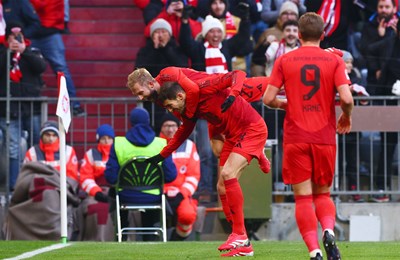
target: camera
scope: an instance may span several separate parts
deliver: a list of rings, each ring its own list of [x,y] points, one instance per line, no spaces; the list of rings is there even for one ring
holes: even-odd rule
[[[23,35],[19,34],[15,36],[15,39],[20,43],[22,43],[22,36]]]

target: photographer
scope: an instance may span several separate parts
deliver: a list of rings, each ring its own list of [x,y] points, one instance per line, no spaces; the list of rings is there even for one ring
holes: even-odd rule
[[[196,20],[195,13],[195,9],[193,6],[185,4],[185,0],[168,0],[166,4],[165,9],[154,19],[145,27],[144,33],[145,37],[151,37],[150,33],[150,29],[153,22],[160,18],[164,19],[171,25],[172,31],[172,36],[176,39],[178,39],[180,31],[181,25],[181,20],[182,16],[187,16],[189,25],[191,29],[191,36],[195,39],[201,32],[202,28],[201,23]]]
[[[46,70],[46,63],[38,49],[35,49],[30,46],[30,41],[24,37],[24,33],[22,25],[17,22],[9,21],[6,27],[6,40],[3,45],[0,45],[0,97],[6,97],[7,93],[7,89],[6,74],[10,73],[10,93],[11,97],[39,97],[42,85],[41,74]],[[12,190],[18,175],[19,169],[19,164],[21,160],[20,149],[21,129],[38,129],[37,133],[29,133],[35,143],[39,138],[40,122],[35,119],[40,119],[40,103],[33,103],[32,107],[30,102],[11,102],[10,107],[10,122],[9,126],[10,140],[10,166],[9,170],[10,178],[10,189]],[[0,102],[3,109],[0,110],[0,127],[5,133],[6,125],[6,102]],[[9,48],[11,52],[10,60],[7,60],[7,49]],[[31,128],[30,123],[37,121],[38,124],[36,128],[34,124]],[[7,70],[7,61],[11,64],[9,73]]]

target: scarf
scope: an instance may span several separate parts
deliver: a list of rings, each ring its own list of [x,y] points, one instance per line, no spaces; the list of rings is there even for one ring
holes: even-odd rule
[[[11,64],[10,77],[11,81],[18,83],[19,83],[22,77],[22,73],[19,66],[19,62],[21,58],[21,53],[17,52],[15,53],[13,53]],[[30,46],[31,43],[30,40],[26,39],[24,39],[24,42],[26,47]],[[4,42],[4,45],[8,48],[8,41]]]
[[[323,0],[323,3],[322,3],[320,8],[317,13],[318,14],[323,18],[324,22],[324,26],[325,36],[329,37],[330,36],[332,35],[337,28],[340,22],[341,4],[341,0]]]
[[[295,43],[297,44],[293,47],[288,46],[286,43],[285,39],[282,39],[279,43],[275,56],[275,60],[276,59],[286,53],[286,49],[289,48],[292,50],[297,49],[299,47],[299,43]]]
[[[234,23],[234,20],[232,15],[228,12],[226,12],[225,23],[225,30],[226,34],[225,38],[228,39],[229,39],[234,36],[237,32],[237,29]]]
[[[13,54],[11,66],[10,77],[11,81],[18,83],[19,83],[22,77],[22,73],[18,64],[21,58],[21,53],[19,52],[17,52]]]
[[[222,43],[219,43],[218,49],[210,45],[208,41],[207,40],[204,44],[205,48],[206,48],[205,53],[205,69],[206,73],[210,74],[217,73],[226,73],[228,72],[228,68],[225,56],[223,54],[220,50],[222,47]]]

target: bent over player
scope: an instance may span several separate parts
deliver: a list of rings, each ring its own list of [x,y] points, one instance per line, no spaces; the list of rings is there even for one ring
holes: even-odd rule
[[[274,108],[285,109],[283,154],[283,179],[286,184],[292,184],[295,198],[295,216],[299,230],[309,251],[310,259],[322,259],[322,254],[318,241],[317,226],[319,221],[323,230],[323,242],[328,260],[337,260],[341,259],[339,250],[336,246],[334,232],[336,208],[330,197],[330,189],[333,179],[336,154],[335,132],[342,134],[350,132],[351,126],[351,114],[353,106],[353,101],[344,62],[339,56],[323,50],[318,45],[323,38],[324,23],[321,17],[314,13],[305,13],[299,20],[299,37],[302,44],[300,48],[278,58],[274,66],[268,86],[263,98],[264,105]],[[336,128],[335,103],[335,96],[337,91],[339,94],[342,113],[339,117]],[[287,100],[277,99],[277,93],[284,84]]]

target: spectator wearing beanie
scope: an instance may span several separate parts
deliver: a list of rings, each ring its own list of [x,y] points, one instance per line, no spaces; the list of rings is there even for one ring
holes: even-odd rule
[[[196,41],[190,37],[190,27],[185,19],[183,19],[179,41],[183,50],[191,59],[193,69],[210,73],[225,73],[232,70],[232,58],[236,56],[244,56],[251,53],[253,45],[250,33],[249,19],[242,19],[241,22],[238,33],[229,39],[225,39],[225,31],[221,22],[217,19],[210,15],[208,15],[202,24],[202,32],[203,42]]]
[[[200,178],[200,160],[195,143],[188,139],[187,138],[177,150],[172,153],[173,160],[178,171],[177,177],[172,183],[165,184],[164,189],[169,203],[176,218],[173,224],[176,227],[170,240],[184,240],[190,235],[197,215],[197,202],[192,197],[197,188]],[[170,140],[175,134],[181,122],[175,116],[170,113],[166,113],[161,120],[161,128],[160,137]]]
[[[149,113],[145,109],[137,107],[131,110],[129,119],[131,126],[125,136],[116,136],[112,146],[109,159],[106,165],[105,175],[107,182],[111,185],[115,185],[117,181],[119,171],[122,166],[133,157],[140,156],[152,157],[158,154],[166,145],[166,140],[155,136],[155,133],[150,124],[150,120]],[[122,203],[151,203],[159,201],[159,196],[132,190],[124,190],[119,193],[120,199]],[[167,183],[171,182],[176,179],[177,173],[176,168],[172,160],[172,155],[161,163],[164,173],[164,182]],[[159,221],[159,212],[150,212],[152,211],[142,213],[142,221],[145,221],[144,225],[149,226]],[[123,227],[127,227],[127,215],[125,216],[121,215]],[[154,240],[156,236],[148,235],[143,238],[145,240]]]
[[[265,53],[267,49],[272,42],[276,41],[280,42],[283,37],[283,25],[289,20],[298,20],[299,15],[299,11],[297,5],[290,1],[285,1],[281,6],[279,12],[279,16],[276,23],[273,27],[266,29],[260,36],[254,49],[251,66],[251,76],[266,76],[265,70],[265,66],[266,60]]]
[[[281,14],[283,10],[287,10],[290,9],[296,12],[297,9],[298,17],[305,13],[307,11],[307,7],[304,4],[304,0],[297,1],[285,0],[262,0],[262,4],[261,19],[271,26],[272,26],[276,23],[278,18]],[[297,8],[293,7],[296,6]]]
[[[178,38],[180,32],[181,24],[181,20],[184,9],[186,2],[185,0],[169,0],[166,4],[165,9],[162,10],[159,15],[146,25],[144,33],[145,37],[150,37],[151,35],[150,30],[151,32],[151,26],[158,18],[162,18],[169,22],[171,26],[172,30],[172,34],[175,39],[179,39]],[[190,18],[189,17],[188,21],[191,28],[191,34],[192,38],[196,38],[201,31],[201,23]]]
[[[40,140],[38,145],[34,145],[27,151],[24,159],[24,163],[37,161],[51,166],[58,171],[60,171],[60,159],[59,150],[60,146],[59,141],[59,136],[58,123],[54,121],[46,121],[42,126],[40,133]],[[78,182],[78,162],[74,148],[66,144],[66,173],[68,177]]]
[[[88,195],[79,206],[78,215],[80,230],[78,237],[78,241],[114,241],[114,235],[112,218],[108,211],[109,207],[109,200],[108,196],[109,186],[104,176],[104,172],[106,168],[106,164],[108,160],[110,151],[115,135],[114,130],[110,124],[103,124],[97,128],[96,137],[97,146],[88,150],[85,154],[80,169],[80,186]]]

